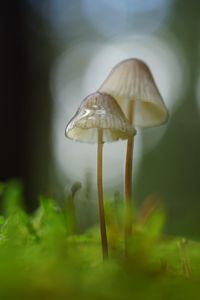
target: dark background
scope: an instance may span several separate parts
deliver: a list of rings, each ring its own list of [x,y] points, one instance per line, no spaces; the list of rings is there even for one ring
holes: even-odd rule
[[[41,11],[41,1],[19,1],[2,1],[0,11],[0,127],[1,131],[0,154],[0,180],[5,181],[15,178],[21,179],[23,183],[26,203],[31,210],[37,206],[37,200],[39,193],[53,194],[51,180],[53,172],[50,163],[52,159],[51,140],[51,126],[53,109],[49,83],[49,76],[53,61],[61,51],[63,47],[67,48],[71,41],[88,39],[95,40],[104,39],[99,32],[95,32],[95,28],[90,25],[83,19],[80,1],[72,1],[73,3],[58,1],[61,7],[72,15],[72,25],[66,23],[67,34],[59,38],[53,39],[55,32],[50,17],[48,16],[50,1],[43,1],[46,8]],[[172,2],[170,12],[164,26],[156,30],[162,34],[166,30],[178,40],[187,63],[187,72],[190,76],[187,86],[187,90],[181,100],[181,104],[177,110],[172,113],[165,135],[154,150],[143,156],[137,178],[137,185],[135,191],[135,196],[139,204],[150,194],[155,192],[164,196],[164,200],[168,216],[167,231],[171,233],[184,234],[193,237],[199,238],[200,234],[200,117],[199,117],[197,88],[199,84],[200,34],[200,2],[193,0],[178,0]],[[134,25],[129,22],[129,29]],[[157,164],[153,163],[156,158]]]
[[[0,112],[1,143],[0,158],[0,176],[3,181],[14,178],[20,178],[24,184],[28,207],[35,207],[35,197],[40,191],[45,190],[48,180],[48,162],[50,158],[49,135],[50,114],[51,106],[51,98],[49,92],[49,71],[50,67],[52,47],[45,35],[42,20],[33,15],[28,2],[24,1],[15,1],[12,3],[8,1],[4,1],[1,5],[0,30],[0,39],[1,43],[0,52],[0,59],[1,63],[0,74],[1,107]]]

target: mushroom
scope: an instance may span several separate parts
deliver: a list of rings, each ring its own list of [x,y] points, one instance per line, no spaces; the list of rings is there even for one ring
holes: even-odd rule
[[[137,127],[146,128],[160,125],[166,122],[168,118],[168,111],[160,94],[157,87],[150,70],[144,62],[138,59],[130,58],[119,63],[113,68],[108,76],[101,86],[98,91],[102,93],[107,93],[116,99],[130,123]],[[131,208],[132,190],[132,164],[133,156],[134,136],[130,136],[127,143],[126,163],[125,170],[125,197],[128,210]]]
[[[102,248],[103,258],[105,259],[108,255],[108,247],[103,200],[103,191],[102,168],[103,147],[103,143],[116,141],[120,139],[124,140],[135,134],[135,131],[126,118],[119,105],[113,97],[104,93],[96,92],[86,97],[82,102],[76,113],[67,126],[65,132],[66,137],[82,142],[93,143],[98,143],[97,154],[97,180],[98,194],[99,214]]]

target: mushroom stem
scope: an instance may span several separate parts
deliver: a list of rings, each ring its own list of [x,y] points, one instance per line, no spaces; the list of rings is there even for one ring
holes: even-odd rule
[[[127,145],[126,159],[125,174],[125,192],[126,202],[128,207],[131,207],[132,193],[132,170],[133,154],[134,140],[134,136],[132,136],[128,138]],[[128,110],[127,117],[128,121],[132,124],[133,122],[133,118],[134,102],[132,101],[130,101],[128,106]]]
[[[126,162],[125,169],[125,193],[126,209],[125,230],[125,249],[127,253],[128,243],[129,237],[131,236],[132,230],[132,202],[131,204],[132,198],[132,173],[133,157],[134,137],[135,136],[130,136],[127,142]],[[129,101],[127,116],[127,118],[132,125],[133,122],[133,117],[134,103],[133,101]]]
[[[98,148],[97,152],[98,157],[97,164],[97,175],[98,195],[99,213],[100,229],[101,235],[102,251],[103,255],[103,259],[106,259],[108,256],[108,246],[106,229],[105,218],[104,210],[103,197],[103,190],[102,171],[102,166],[103,146],[103,129],[98,129]]]
[[[134,137],[130,137],[127,142],[126,162],[125,173],[125,194],[127,206],[131,207],[132,191],[132,167],[133,155]]]

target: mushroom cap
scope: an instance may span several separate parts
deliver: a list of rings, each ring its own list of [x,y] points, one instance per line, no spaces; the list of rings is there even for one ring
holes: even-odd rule
[[[92,94],[91,94],[84,99],[81,104],[73,118],[69,122],[65,130],[65,134],[68,138],[82,142],[93,143],[98,142],[98,129],[103,129],[103,142],[111,142],[116,141],[120,139],[127,139],[131,136],[135,134],[136,132],[126,118],[120,107],[116,101],[113,97],[109,95],[97,92]]]
[[[125,114],[127,114],[128,105],[129,101],[134,101],[134,106],[133,125],[140,127],[151,127],[160,125],[166,122],[168,118],[168,111],[160,94],[157,87],[150,70],[146,64],[142,61],[138,59],[131,58],[120,62],[113,68],[108,76],[101,86],[98,91],[102,93],[106,93],[112,95],[118,102]]]

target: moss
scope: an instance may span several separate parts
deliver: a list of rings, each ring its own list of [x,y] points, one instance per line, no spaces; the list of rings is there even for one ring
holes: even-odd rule
[[[130,243],[129,257],[125,257],[123,242],[123,209],[107,201],[106,214],[109,237],[109,259],[103,263],[102,258],[99,231],[98,227],[91,228],[82,235],[68,230],[69,225],[67,218],[71,218],[70,211],[60,209],[53,200],[41,196],[39,209],[33,215],[28,215],[22,208],[21,186],[12,183],[1,189],[1,195],[3,203],[2,215],[0,221],[0,299],[107,299],[112,300],[123,299],[195,299],[200,292],[199,282],[200,278],[200,243],[193,241],[187,241],[180,237],[167,237],[162,234],[165,216],[161,209],[154,210],[143,222],[140,218],[134,218],[134,228]]]

